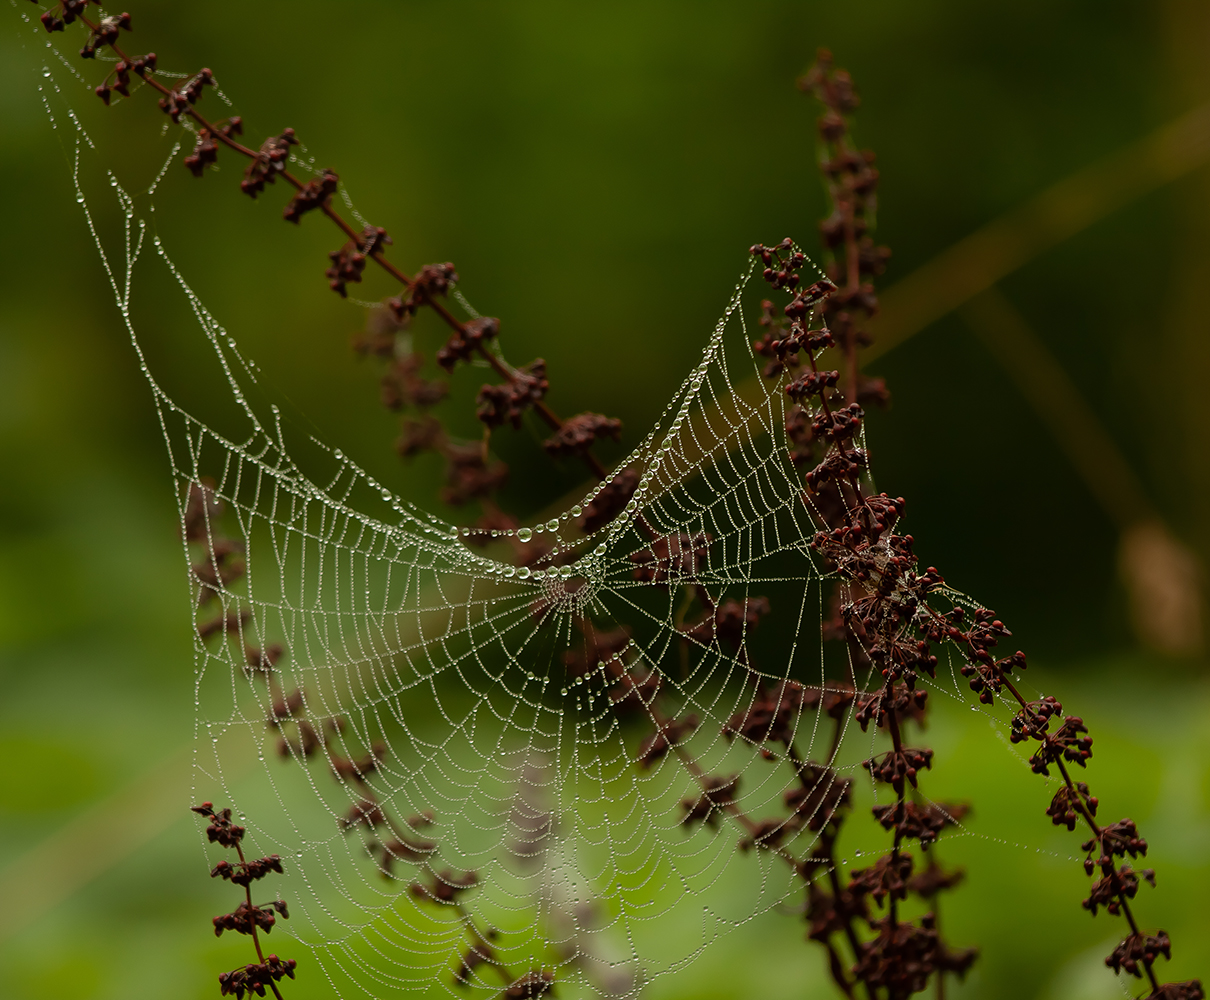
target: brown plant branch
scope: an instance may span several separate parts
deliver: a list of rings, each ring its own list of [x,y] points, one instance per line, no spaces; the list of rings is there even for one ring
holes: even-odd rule
[[[211,137],[238,154],[254,161],[259,159],[259,153],[238,142],[223,128],[217,127],[200,112],[192,101],[182,105],[178,93],[155,79],[154,67],[147,67],[139,75],[151,87],[199,126],[203,135]],[[99,39],[113,51],[123,67],[132,67],[136,61],[118,44],[116,29],[111,38],[102,32],[103,22],[94,23],[83,14],[84,4],[80,4],[80,9],[75,15],[90,31],[94,39]],[[407,274],[387,259],[380,246],[376,246],[366,255],[410,291],[417,288],[417,279]],[[476,342],[475,350],[498,374],[512,384],[517,384],[520,378],[518,372],[499,358],[481,342]],[[422,303],[430,307],[455,334],[467,339],[468,327],[456,318],[430,294],[422,293]],[[331,206],[329,194],[317,207],[356,245],[363,237]],[[543,400],[534,400],[533,407],[554,431],[561,430],[565,423]],[[595,455],[586,449],[583,458],[597,480],[604,480],[608,473]],[[283,167],[275,172],[299,192],[306,191],[309,185]],[[108,104],[109,88],[104,84],[98,90]],[[202,70],[201,79],[212,80],[209,70]],[[127,23],[125,27],[129,30],[129,18],[125,15]]]

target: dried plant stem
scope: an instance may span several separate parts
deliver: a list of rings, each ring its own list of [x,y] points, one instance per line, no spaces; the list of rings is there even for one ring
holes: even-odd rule
[[[265,956],[259,940],[258,931],[253,923],[250,927],[250,933],[260,964],[265,964]],[[235,846],[241,866],[246,864],[246,860],[241,843],[237,842]],[[268,984],[277,1000],[282,1000],[282,996],[276,983],[271,980]],[[249,910],[253,907],[251,888],[251,884],[245,886],[246,900]]]
[[[240,143],[210,122],[192,103],[184,107],[183,112],[216,139],[232,150],[247,158],[255,160],[259,157],[256,151]],[[403,271],[387,259],[382,249],[376,247],[367,255],[385,271],[411,291],[417,288],[416,279]],[[519,374],[480,342],[475,345],[478,353],[498,375],[511,383],[519,382]],[[424,294],[424,302],[457,334],[466,337],[469,332],[467,326],[458,320],[439,302],[431,295]],[[319,209],[355,244],[363,237],[325,200]],[[564,421],[544,401],[536,400],[532,405],[545,422],[555,431],[563,429]],[[597,480],[604,480],[608,472],[590,449],[583,453],[585,461]],[[173,91],[154,78],[153,71],[149,70],[142,76],[146,83],[166,98],[172,96]],[[299,191],[305,190],[306,184],[287,170],[283,169],[278,173],[286,182]],[[126,65],[134,62],[115,40],[109,43],[110,48]],[[95,35],[99,26],[81,14],[78,19]]]

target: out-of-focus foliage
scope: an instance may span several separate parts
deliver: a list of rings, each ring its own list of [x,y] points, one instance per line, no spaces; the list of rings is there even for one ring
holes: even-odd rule
[[[895,250],[884,287],[1028,196],[1210,98],[1196,39],[1209,37],[1197,2],[958,3],[658,2],[597,4],[420,2],[239,4],[224,0],[200,6],[146,2],[132,9],[138,40],[172,70],[211,66],[255,138],[293,125],[319,163],[339,169],[361,211],[395,236],[394,258],[408,266],[454,260],[471,301],[500,318],[509,357],[548,359],[555,408],[616,413],[634,442],[696,355],[754,241],[793,235],[810,248],[824,199],[814,170],[813,109],[792,82],[824,43],[854,73],[864,99],[857,139],[877,149],[883,176],[878,236]],[[185,817],[188,766],[172,764],[189,740],[191,666],[186,594],[167,473],[154,413],[70,189],[70,167],[34,91],[45,42],[8,12],[0,42],[0,188],[5,222],[0,282],[0,866],[107,802],[157,765],[139,795],[178,800],[182,820],[153,837],[88,880],[88,846],[56,855],[46,872],[24,873],[0,943],[0,992],[15,997],[216,996],[213,974],[244,951],[208,937],[208,918],[227,903],[208,881]],[[1097,794],[1145,828],[1162,882],[1140,911],[1166,913],[1183,975],[1199,974],[1196,942],[1207,940],[1207,694],[1199,670],[1135,657],[1115,568],[1116,531],[1012,384],[957,318],[947,318],[878,361],[895,405],[870,423],[879,487],[909,497],[908,520],[924,559],[1002,614],[1068,705],[1080,707],[1097,735]],[[1132,204],[1022,268],[1002,288],[1066,368],[1178,534],[1207,554],[1205,319],[1201,308],[1210,189],[1204,169]],[[196,198],[196,225],[164,234],[179,265],[293,409],[288,419],[341,445],[382,480],[422,504],[435,494],[436,467],[400,465],[391,448],[396,423],[379,405],[375,373],[348,350],[362,314],[327,291],[322,273],[335,232],[309,218],[299,231],[280,222],[281,191],[253,203],[239,196],[234,162],[198,182],[175,165],[167,184]],[[939,764],[930,792],[975,799],[974,837],[945,848],[973,872],[944,917],[955,941],[985,948],[969,996],[1101,997],[1117,988],[1100,964],[1109,927],[1078,910],[1084,875],[1069,861],[1075,837],[1053,832],[1042,814],[1045,794],[973,715],[940,713],[934,735]],[[793,918],[772,915],[740,930],[654,996],[753,996],[752,967],[767,971],[767,991],[826,996],[821,963]],[[107,123],[154,172],[170,147],[150,99],[116,105]],[[530,492],[546,465],[533,433],[499,436],[514,471],[509,503],[532,511],[560,492]],[[201,355],[195,331],[174,319],[146,334],[160,370],[181,385]],[[26,923],[21,910],[44,882],[64,899]],[[462,376],[448,406],[469,425],[476,380]],[[375,277],[355,290],[368,298],[394,291]],[[323,996],[322,984],[303,976],[294,996]],[[1124,763],[1133,748],[1155,763],[1149,772]],[[95,843],[123,842],[108,825]]]

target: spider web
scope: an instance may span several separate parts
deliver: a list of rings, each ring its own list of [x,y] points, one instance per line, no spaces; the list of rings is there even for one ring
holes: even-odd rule
[[[635,770],[635,740],[613,712],[605,663],[573,678],[564,659],[583,645],[576,622],[587,613],[601,632],[630,627],[629,644],[620,652],[629,670],[657,670],[664,698],[704,721],[689,751],[706,771],[739,770],[753,787],[741,800],[747,810],[779,802],[784,785],[753,771],[753,753],[722,741],[721,724],[751,699],[746,665],[716,642],[697,642],[683,673],[675,619],[683,585],[703,586],[716,599],[751,600],[775,584],[795,589],[793,603],[777,602],[791,629],[809,638],[766,668],[775,679],[819,667],[816,575],[804,548],[811,529],[781,434],[783,395],[768,394],[757,407],[737,407],[725,360],[725,320],[659,426],[625,464],[641,470],[635,498],[614,522],[587,538],[576,538],[573,508],[530,530],[555,540],[557,551],[527,572],[490,549],[482,555],[467,544],[467,530],[410,509],[340,455],[322,482],[303,476],[277,429],[266,429],[247,407],[250,437],[239,443],[221,438],[156,392],[183,515],[203,488],[243,546],[246,586],[217,589],[222,613],[239,624],[230,640],[197,643],[201,783],[223,783],[224,759],[255,745],[266,762],[275,757],[264,721],[273,711],[266,689],[247,676],[244,649],[279,644],[281,690],[302,690],[308,715],[344,718],[345,731],[328,735],[338,753],[356,760],[381,739],[388,747],[370,783],[377,799],[401,816],[434,814],[443,863],[478,874],[484,886],[461,899],[478,924],[503,932],[493,946],[504,966],[550,963],[552,948],[573,943],[576,975],[603,985],[621,980],[613,954],[632,967],[626,982],[655,971],[641,961],[644,925],[717,883],[736,857],[734,828],[686,838],[678,803],[701,794],[695,778],[670,756],[644,774]],[[338,820],[366,800],[360,784],[297,766],[267,769],[259,790],[239,796],[255,829],[296,859],[315,900],[298,910],[313,923],[328,959],[352,978],[411,989],[448,966],[467,944],[462,914],[444,918],[407,893],[408,881],[384,883],[357,836],[340,833]],[[778,860],[754,859],[762,870],[739,899],[720,901],[728,912],[705,914],[703,936],[784,899],[793,880]],[[635,560],[655,543],[712,537],[697,564],[658,587],[634,580]],[[301,792],[322,802],[319,825],[304,828],[291,805]],[[222,332],[194,300],[201,320],[222,355]],[[549,828],[528,848],[520,845],[535,820]],[[215,553],[214,526],[208,525],[202,546]],[[202,628],[215,612],[206,604],[196,620]],[[426,836],[404,820],[404,836]],[[725,317],[738,314],[738,291]],[[270,823],[275,802],[283,822]]]
[[[621,662],[629,675],[656,675],[664,716],[697,715],[701,725],[682,751],[704,773],[740,774],[744,812],[780,808],[786,779],[749,747],[722,739],[723,724],[751,702],[751,666],[771,681],[803,676],[824,683],[819,638],[819,578],[805,547],[813,530],[784,438],[785,395],[771,388],[752,406],[737,399],[730,376],[731,325],[741,327],[746,274],[692,373],[647,439],[622,465],[640,471],[634,498],[613,522],[584,538],[573,525],[592,492],[560,515],[518,532],[554,543],[533,568],[513,566],[502,537],[482,551],[471,546],[473,532],[411,508],[336,451],[327,476],[309,479],[292,458],[279,426],[261,424],[240,388],[222,330],[186,288],[248,422],[248,439],[229,441],[180,409],[152,383],[169,448],[183,522],[204,511],[206,530],[188,554],[192,565],[218,558],[219,534],[237,539],[247,574],[237,587],[221,585],[195,615],[199,631],[220,617],[232,633],[197,641],[198,789],[221,788],[255,833],[257,848],[291,858],[306,888],[294,890],[292,931],[309,945],[343,996],[356,984],[378,997],[449,979],[467,949],[489,932],[494,962],[511,971],[550,967],[559,981],[588,993],[630,994],[648,978],[684,966],[720,932],[784,901],[798,883],[778,856],[737,854],[738,827],[723,823],[687,834],[681,804],[701,797],[700,780],[672,753],[645,771],[636,768],[637,746],[659,720],[647,706],[631,725],[620,721],[613,702],[627,692],[608,667]],[[677,622],[686,587],[704,587],[716,603],[770,598],[775,610],[761,628],[781,635],[777,650],[729,649],[717,638],[687,640]],[[301,736],[286,737],[287,766],[280,759],[276,725],[273,692],[250,674],[247,651],[276,647],[276,696],[298,690],[307,718],[343,720],[320,735],[325,750],[349,761],[374,756],[374,773],[363,781],[302,757]],[[437,845],[421,868],[453,888],[471,871],[479,883],[445,908],[411,891],[410,849],[374,848],[384,838],[341,827],[369,803],[381,804],[394,839]],[[700,912],[697,940],[653,944],[654,928],[684,906]],[[688,553],[657,583],[636,581],[634,572],[661,546]],[[583,620],[615,638],[608,661],[571,665],[599,648],[584,641]],[[498,995],[502,979],[487,962],[470,976],[470,991]],[[264,768],[256,779],[231,782],[225,770],[254,752]],[[800,720],[807,751],[815,745],[813,714]]]
[[[700,780],[676,752],[637,768],[638,746],[661,721],[652,704],[623,720],[613,705],[626,691],[610,666],[621,663],[629,676],[658,676],[662,717],[700,719],[680,751],[700,773],[739,775],[738,806],[753,816],[784,808],[785,764],[723,737],[723,725],[752,702],[752,669],[771,683],[795,677],[826,685],[820,640],[820,578],[805,545],[814,530],[785,440],[786,396],[773,384],[748,404],[735,393],[733,369],[755,370],[741,307],[752,268],[745,272],[695,367],[646,439],[621,465],[640,474],[633,499],[615,520],[586,537],[574,525],[596,489],[558,515],[514,533],[553,545],[532,568],[513,565],[507,532],[480,533],[414,509],[334,449],[323,471],[299,468],[278,419],[260,420],[237,376],[245,371],[225,332],[177,273],[158,239],[150,246],[177,278],[224,372],[248,436],[232,441],[178,407],[148,373],[171,461],[195,597],[198,794],[235,807],[258,852],[281,854],[289,871],[290,931],[309,947],[341,996],[403,994],[440,983],[450,990],[465,952],[488,935],[493,959],[475,969],[460,990],[495,996],[519,971],[552,968],[564,994],[631,995],[652,977],[684,967],[719,934],[783,902],[802,885],[780,856],[736,851],[742,828],[727,822],[687,829],[682,804],[701,797]],[[715,603],[771,601],[759,632],[732,649],[718,637],[686,639],[682,623],[686,589],[701,587]],[[233,538],[246,571],[238,583],[199,583],[196,567],[215,562]],[[298,722],[283,719],[281,701],[294,692],[323,747],[308,760]],[[411,890],[414,880],[455,888],[469,871],[478,883],[445,907]],[[124,207],[132,268],[146,237],[127,194],[114,185]],[[661,545],[673,553],[658,582],[635,579]],[[336,774],[324,758],[374,760],[372,775]],[[271,687],[257,676],[255,652],[281,648]],[[799,745],[811,756],[820,718],[813,712],[797,720]],[[607,659],[575,663],[598,649],[583,635],[586,618],[599,638],[614,636]],[[390,818],[371,831],[347,821],[373,803]],[[670,920],[693,931],[678,941],[656,931]],[[793,834],[785,850],[805,854],[814,834]],[[436,845],[422,863],[411,860],[414,843]]]
[[[723,731],[752,704],[753,683],[802,682],[821,692],[840,682],[866,683],[826,660],[821,639],[824,577],[806,544],[817,529],[785,433],[789,405],[782,381],[761,379],[745,317],[759,312],[747,265],[693,368],[644,440],[617,466],[638,476],[633,498],[615,519],[586,535],[576,525],[604,486],[593,487],[553,517],[514,531],[481,531],[443,520],[398,497],[336,448],[288,435],[277,408],[253,405],[256,370],[187,283],[129,193],[109,175],[121,212],[121,253],[108,252],[80,183],[81,156],[94,145],[71,109],[76,191],[152,393],[169,453],[189,573],[195,629],[195,797],[233,806],[254,853],[281,855],[286,872],[270,888],[289,900],[291,918],[278,926],[304,948],[308,976],[322,970],[337,996],[495,996],[524,972],[550,969],[562,997],[635,995],[656,978],[686,967],[720,935],[786,902],[803,884],[785,859],[808,854],[816,835],[805,826],[788,827],[779,851],[736,849],[746,830],[716,810],[707,823],[685,822],[709,775],[736,777],[733,805],[747,817],[785,816],[786,750],[763,751]],[[177,405],[149,369],[131,314],[134,274],[156,258],[185,296],[227,387],[225,435]],[[824,713],[808,709],[791,721],[795,751],[857,778],[874,736],[837,739]],[[697,602],[769,611],[735,637],[695,627]],[[651,733],[692,715],[698,724],[668,751],[639,766]],[[545,541],[545,556],[518,567],[514,542]],[[43,100],[60,90],[46,67]]]

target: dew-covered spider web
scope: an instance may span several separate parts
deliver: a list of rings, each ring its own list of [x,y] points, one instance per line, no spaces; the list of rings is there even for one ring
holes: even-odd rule
[[[195,630],[196,711],[194,795],[234,809],[253,854],[280,854],[285,874],[261,884],[290,902],[271,945],[341,997],[494,996],[529,973],[553,978],[560,997],[630,996],[691,963],[721,935],[772,910],[798,905],[803,884],[792,863],[808,854],[818,834],[808,819],[836,806],[822,787],[806,819],[785,820],[795,754],[871,788],[860,764],[875,738],[823,710],[829,691],[878,685],[844,661],[830,662],[821,639],[830,584],[807,548],[819,524],[791,455],[784,379],[762,379],[748,326],[761,300],[747,265],[692,366],[654,426],[616,469],[634,478],[633,497],[612,520],[581,530],[602,483],[522,529],[486,531],[443,520],[398,497],[335,446],[289,432],[275,408],[256,404],[256,370],[191,288],[149,220],[149,197],[134,198],[110,175],[120,234],[105,239],[79,175],[91,143],[76,117],[51,116],[70,137],[78,195],[151,390],[169,454],[189,575]],[[131,305],[138,282],[168,278],[188,303],[225,388],[223,432],[176,404],[146,360]],[[769,690],[793,681],[803,685],[798,710],[780,721],[791,738],[755,745],[741,736],[758,684]],[[517,546],[539,543],[543,554],[520,566]],[[964,697],[953,671],[936,688]],[[60,96],[48,66],[43,96]]]
[[[488,538],[403,503],[336,449],[304,471],[277,421],[257,415],[241,385],[242,366],[219,325],[181,280],[246,423],[246,437],[223,437],[173,403],[148,373],[170,455],[196,602],[197,794],[234,807],[257,850],[285,858],[292,933],[309,948],[341,996],[394,996],[433,986],[488,997],[531,968],[552,971],[563,995],[631,995],[654,977],[682,968],[723,932],[783,903],[802,886],[782,855],[737,847],[750,832],[721,815],[689,827],[685,812],[704,796],[699,774],[738,777],[734,801],[749,816],[783,812],[788,772],[784,756],[767,761],[750,743],[723,737],[724,725],[752,703],[754,670],[771,686],[791,677],[826,687],[820,640],[821,580],[805,545],[815,530],[785,441],[786,397],[775,384],[747,403],[735,393],[734,370],[754,371],[743,314],[749,267],[695,365],[654,429],[620,466],[639,475],[634,497],[613,521],[585,536],[576,526],[596,487],[555,516],[516,531],[522,541],[545,538],[552,550],[531,567],[514,565],[507,537]],[[738,644],[691,628],[684,608],[699,587],[715,605],[768,603],[770,613]],[[828,757],[832,722],[808,710],[792,722],[802,754]],[[690,716],[698,723],[677,747],[643,767],[636,763],[653,731]],[[798,829],[781,840],[785,855],[806,854],[815,835]],[[491,956],[454,983],[471,947]],[[244,571],[236,582],[222,582],[234,554]],[[131,216],[132,259],[144,233]],[[148,249],[171,267],[165,248],[153,239]]]
[[[821,583],[805,546],[813,530],[798,474],[786,457],[784,394],[773,388],[749,405],[733,393],[732,366],[752,367],[741,311],[746,274],[694,368],[651,433],[623,464],[639,473],[634,498],[612,522],[585,536],[575,522],[595,493],[517,534],[554,543],[534,567],[514,566],[507,538],[490,539],[410,507],[334,450],[327,470],[303,472],[276,425],[260,421],[242,393],[219,326],[194,300],[249,425],[246,439],[221,438],[156,390],[193,566],[224,565],[221,549],[233,540],[246,573],[238,583],[197,582],[197,610],[198,788],[219,788],[253,832],[258,847],[292,861],[292,931],[309,946],[342,995],[384,996],[452,982],[471,948],[491,957],[462,976],[464,991],[493,996],[526,970],[549,969],[567,995],[625,995],[690,961],[720,933],[780,904],[801,885],[781,855],[736,849],[746,830],[721,818],[687,829],[686,806],[703,798],[699,774],[739,776],[736,804],[751,816],[784,809],[785,763],[723,736],[724,725],[751,703],[753,669],[771,685],[790,677],[826,683],[820,649]],[[719,635],[687,635],[684,606],[699,587],[714,604],[769,602],[770,614],[736,646]],[[694,734],[644,768],[635,763],[652,733],[689,715],[698,720]],[[831,722],[812,711],[793,721],[803,753],[826,756]],[[226,771],[255,754],[259,773],[233,784]],[[785,852],[801,855],[815,836],[798,830],[783,838]],[[694,914],[684,940],[668,940],[658,927]],[[272,659],[272,683],[256,676],[264,659]]]

